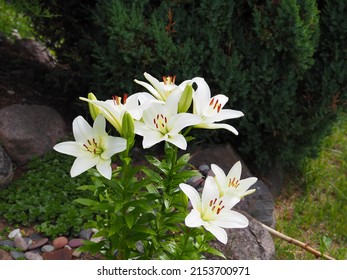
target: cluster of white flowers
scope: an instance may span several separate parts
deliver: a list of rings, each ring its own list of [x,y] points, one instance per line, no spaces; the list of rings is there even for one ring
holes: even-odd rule
[[[183,82],[179,85],[175,85],[175,77],[165,76],[161,82],[149,74],[143,73],[149,83],[136,80],[134,81],[146,88],[149,92],[140,92],[133,94],[127,98],[114,97],[112,100],[100,101],[91,93],[85,98],[79,98],[88,102],[91,115],[94,120],[93,128],[79,115],[73,122],[73,133],[76,141],[70,141],[57,144],[54,149],[59,152],[74,156],[76,159],[71,169],[71,176],[74,177],[95,166],[101,175],[108,179],[112,178],[111,158],[114,154],[119,153],[127,149],[127,135],[129,135],[129,126],[133,129],[131,133],[143,136],[142,144],[145,149],[165,140],[183,150],[187,149],[187,142],[181,131],[186,128],[225,129],[237,135],[237,131],[233,126],[220,122],[224,120],[242,117],[244,113],[236,110],[224,109],[224,105],[228,102],[228,97],[220,94],[212,97],[209,86],[203,78],[197,77]],[[212,165],[211,167],[216,177],[207,177],[201,199],[197,191],[192,187],[186,184],[180,184],[181,190],[188,196],[192,203],[193,209],[186,219],[186,225],[190,227],[197,227],[202,225],[222,242],[227,243],[227,236],[224,228],[239,228],[248,226],[248,221],[246,217],[230,209],[244,196],[252,192],[247,189],[256,182],[256,178],[251,178],[240,180],[241,170],[241,163],[236,163],[227,176],[218,166]],[[105,118],[117,130],[121,137],[109,136],[105,131],[106,123]],[[128,118],[126,123],[124,118]]]

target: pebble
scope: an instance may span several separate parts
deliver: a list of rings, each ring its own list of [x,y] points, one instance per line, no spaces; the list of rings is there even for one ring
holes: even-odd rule
[[[208,165],[204,164],[203,164],[199,166],[199,170],[202,174],[202,175],[206,176],[207,174],[210,169],[210,167]]]
[[[15,247],[21,250],[22,251],[26,251],[28,248],[28,244],[25,240],[21,235],[16,235],[14,238],[14,243]]]
[[[83,252],[76,250],[74,250],[72,254],[73,257],[79,258],[83,253]]]
[[[15,259],[21,259],[25,258],[25,254],[23,252],[15,251],[10,251],[11,256]]]
[[[52,245],[53,245],[55,249],[59,249],[64,247],[64,246],[68,244],[68,239],[64,236],[60,236],[62,237],[59,237],[53,240]]]
[[[22,236],[22,235],[19,228],[13,230],[8,234],[8,238],[10,239],[14,239],[16,235]]]
[[[13,260],[13,259],[10,253],[9,254],[6,250],[0,249],[0,260]]]
[[[79,238],[87,240],[91,240],[89,239],[91,238],[93,233],[91,228],[87,229],[85,229],[81,231],[80,230],[79,237]]]
[[[68,246],[72,247],[70,248],[74,248],[81,247],[83,244],[83,239],[79,238],[74,238],[76,239],[72,239],[68,242]]]
[[[44,245],[41,249],[42,252],[51,252],[55,250],[54,246],[50,245]]]
[[[203,177],[198,175],[193,177],[189,179],[188,179],[186,183],[189,185],[190,185],[195,188],[199,188],[202,184],[204,181]]]
[[[26,259],[29,260],[43,260],[43,257],[37,253],[29,251],[28,252],[24,252],[26,253],[24,254]]]
[[[28,249],[30,250],[42,247],[44,245],[49,241],[48,238],[43,238],[36,241],[34,241],[29,245]]]
[[[12,247],[13,248],[15,247],[14,242],[11,240],[0,240],[0,246]]]
[[[33,232],[33,233],[29,235],[30,239],[31,239],[35,242],[39,240],[43,239],[43,236],[40,234],[36,232]]]

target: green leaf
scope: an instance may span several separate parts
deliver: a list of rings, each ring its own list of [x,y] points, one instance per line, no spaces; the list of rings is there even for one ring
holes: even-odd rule
[[[94,200],[82,198],[78,198],[74,200],[74,202],[87,206],[91,207],[92,206],[96,206],[100,203]]]
[[[165,174],[166,174],[170,171],[167,169],[169,169],[167,165],[164,161],[162,162],[153,156],[147,155],[145,156],[149,163],[154,166],[156,167]]]
[[[223,253],[216,249],[211,247],[208,247],[206,251],[206,252],[211,254],[214,255],[218,256],[222,258],[226,259],[226,257]]]
[[[130,213],[127,213],[124,217],[127,225],[129,229],[131,229],[134,223],[135,218],[133,213],[132,212],[128,212]]]

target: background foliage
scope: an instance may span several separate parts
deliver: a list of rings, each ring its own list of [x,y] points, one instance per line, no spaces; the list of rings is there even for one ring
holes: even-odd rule
[[[84,78],[85,85],[101,99],[117,94],[142,90],[133,82],[134,78],[143,80],[142,74],[146,71],[157,77],[170,74],[177,75],[178,82],[200,75],[206,79],[214,94],[226,94],[229,98],[229,107],[242,110],[246,116],[234,123],[240,132],[240,136],[231,138],[222,132],[206,134],[212,139],[232,142],[250,165],[252,161],[257,168],[266,170],[276,162],[289,166],[297,164],[307,155],[313,155],[321,140],[329,131],[338,111],[345,109],[346,101],[347,67],[346,37],[347,33],[347,5],[346,1],[328,0],[317,1],[311,0],[292,0],[274,1],[267,0],[227,1],[190,0],[174,1],[136,0],[132,1],[108,0],[68,1],[46,0],[35,0],[34,4],[54,17],[31,15],[37,33],[56,53],[61,63],[66,63]],[[75,93],[86,96],[87,92]]]

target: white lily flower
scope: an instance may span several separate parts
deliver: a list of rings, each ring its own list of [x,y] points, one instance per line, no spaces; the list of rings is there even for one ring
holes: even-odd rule
[[[126,139],[118,137],[109,136],[105,131],[106,121],[103,115],[99,114],[94,122],[93,127],[91,127],[85,119],[81,116],[76,117],[73,122],[73,134],[76,141],[69,141],[56,144],[53,148],[58,152],[77,157],[73,164],[70,173],[72,178],[95,166],[101,175],[108,179],[111,179],[112,172],[111,163],[111,157],[115,154],[124,151],[126,148]]]
[[[224,228],[243,228],[248,226],[248,219],[243,215],[230,209],[237,203],[237,200],[231,197],[227,196],[220,197],[217,185],[213,178],[209,176],[206,179],[201,198],[196,189],[189,185],[182,183],[179,186],[183,192],[187,195],[191,202],[193,208],[185,219],[185,224],[189,227],[197,227],[202,226],[216,237],[222,243],[226,244],[228,239],[227,234]]]
[[[134,94],[129,97],[125,96],[123,98],[123,104],[121,98],[121,97],[116,96],[111,100],[102,101],[98,100],[91,100],[86,98],[80,97],[81,100],[86,101],[90,103],[99,107],[101,112],[104,116],[116,129],[122,135],[122,119],[126,111],[136,120],[141,119],[143,110],[149,104],[156,100],[150,94],[143,92],[141,93]],[[145,103],[142,105],[139,103]]]
[[[200,117],[189,113],[181,113],[177,114],[179,94],[171,94],[165,103],[156,103],[158,102],[151,103],[147,109],[143,111],[143,121],[135,121],[135,133],[139,135],[143,136],[143,148],[148,148],[162,141],[166,141],[171,143],[184,150],[187,148],[187,142],[184,136],[180,133],[183,128],[197,124],[201,121]]]
[[[229,109],[222,109],[228,100],[227,96],[220,94],[215,96],[211,98],[211,92],[209,86],[203,78],[196,77],[192,81],[196,83],[198,87],[196,91],[193,94],[193,113],[198,115],[202,118],[202,122],[194,126],[198,128],[213,129],[226,129],[238,135],[237,131],[232,125],[216,123],[224,120],[242,117],[244,114],[240,111]]]
[[[227,176],[224,172],[220,167],[214,164],[210,165],[212,170],[215,175],[214,179],[216,182],[221,196],[228,195],[235,197],[240,201],[243,197],[252,193],[256,191],[255,189],[248,190],[252,185],[256,183],[257,179],[256,177],[251,177],[244,179],[240,179],[242,170],[241,162],[239,161],[232,166]]]
[[[149,74],[145,72],[144,74],[145,78],[150,82],[148,83],[135,79],[134,81],[139,84],[146,88],[155,98],[162,101],[166,101],[169,96],[174,93],[180,92],[181,93],[183,92],[186,86],[190,81],[185,81],[180,84],[181,85],[176,85],[175,82],[176,76],[163,76],[163,82],[161,82]]]

